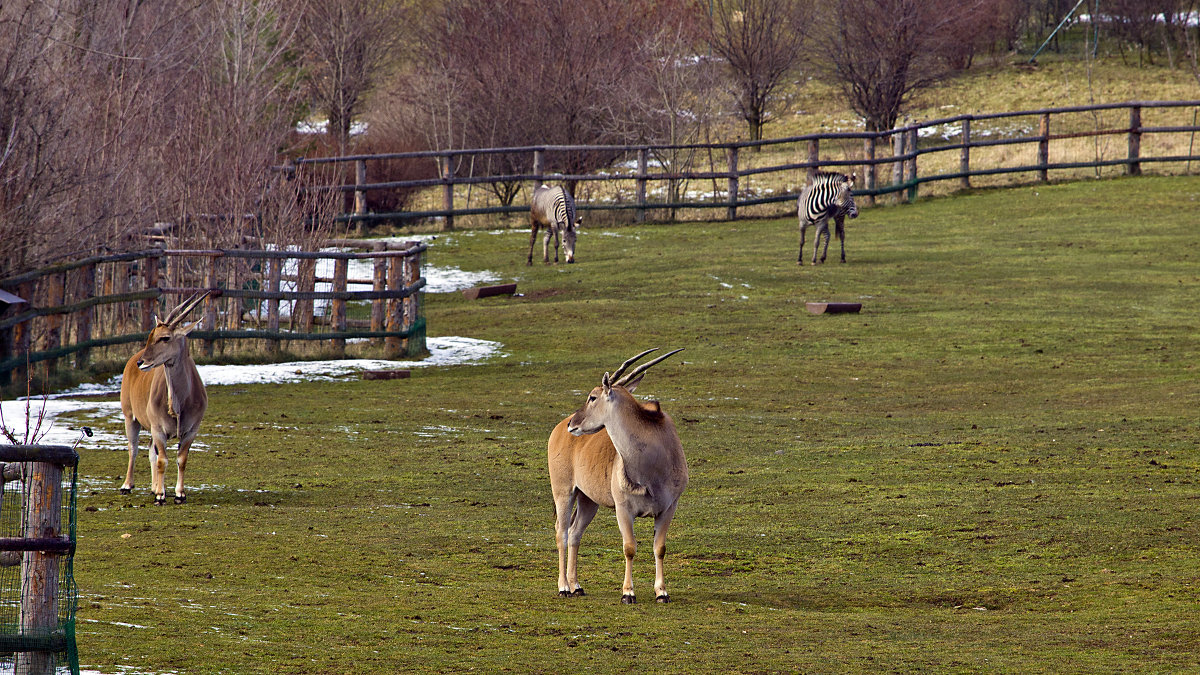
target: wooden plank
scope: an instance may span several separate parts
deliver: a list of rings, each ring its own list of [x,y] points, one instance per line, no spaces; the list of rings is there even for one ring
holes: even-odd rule
[[[462,291],[463,295],[468,299],[473,300],[501,295],[510,296],[515,295],[517,283],[509,283],[497,285],[471,288]]]
[[[862,303],[834,302],[806,302],[806,309],[813,314],[858,313],[862,307]]]

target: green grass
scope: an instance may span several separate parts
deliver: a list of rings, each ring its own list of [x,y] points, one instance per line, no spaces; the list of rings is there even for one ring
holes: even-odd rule
[[[430,263],[496,271],[524,296],[467,301],[458,294],[428,296],[429,333],[499,340],[506,355],[485,365],[416,370],[410,380],[215,387],[200,439],[210,447],[191,456],[188,505],[153,508],[143,455],[134,497],[117,494],[125,453],[83,449],[77,576],[80,592],[79,651],[86,666],[160,673],[641,672],[1188,671],[1200,665],[1197,426],[1200,272],[1196,178],[1148,178],[1025,187],[867,210],[849,225],[848,264],[797,267],[795,219],[584,230],[575,265],[524,267],[525,234],[457,231],[432,243]],[[659,399],[677,422],[692,473],[667,545],[668,606],[649,602],[653,571],[649,520],[638,521],[637,606],[619,604],[623,560],[612,512],[601,512],[585,536],[579,565],[587,597],[560,600],[544,445],[550,430],[619,361],[648,346],[687,348],[651,371],[638,393]],[[861,314],[812,316],[803,305],[810,300],[862,301]]]

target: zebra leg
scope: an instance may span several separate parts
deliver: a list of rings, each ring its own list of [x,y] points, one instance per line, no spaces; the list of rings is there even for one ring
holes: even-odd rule
[[[827,220],[823,220],[816,225],[814,247],[812,262],[815,266],[818,262],[818,257],[820,254],[820,262],[825,262],[825,255],[821,254],[821,245],[822,235],[825,235],[826,245],[826,252],[827,250],[829,233]]]
[[[527,266],[532,264],[532,256],[536,241],[538,230],[538,224],[535,219],[531,219],[531,235],[529,248],[529,252],[527,260]]]
[[[550,243],[553,236],[553,225],[546,226],[543,242],[543,262],[548,264],[549,260],[548,252]]]
[[[800,232],[799,247],[799,252],[797,262],[798,266],[803,264],[803,251],[805,240],[805,233],[808,223],[801,215],[799,228]]]
[[[844,216],[840,216],[835,219],[836,231],[841,247],[841,262],[846,263],[844,240],[845,236],[844,223]]]
[[[561,240],[562,237],[559,225],[557,223],[552,226],[551,230],[554,236],[554,244],[555,254],[554,263],[558,265],[559,259],[559,252]]]

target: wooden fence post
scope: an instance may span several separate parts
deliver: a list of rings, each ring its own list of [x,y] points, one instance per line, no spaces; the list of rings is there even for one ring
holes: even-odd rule
[[[387,299],[386,330],[390,332],[398,332],[403,330],[403,318],[404,304],[401,298]],[[400,290],[404,284],[404,279],[402,258],[391,258],[387,270],[387,289],[393,291]],[[385,358],[394,359],[400,356],[402,352],[402,342],[399,337],[389,336],[385,338]]]
[[[281,258],[271,258],[267,260],[268,266],[268,292],[273,293],[280,293],[282,269],[285,260]],[[276,296],[267,299],[267,325],[269,332],[278,333],[280,329],[280,316],[279,311],[280,301]],[[268,351],[273,355],[278,355],[280,348],[280,339],[271,337],[268,344]]]
[[[454,229],[454,217],[452,213],[454,206],[453,162],[453,158],[449,155],[444,155],[442,158],[441,176],[443,181],[443,208],[447,211],[442,228],[443,231],[450,231]]]
[[[346,299],[334,298],[331,302],[331,310],[330,317],[332,330],[336,333],[345,333],[347,328]],[[340,258],[334,260],[333,292],[345,293],[347,289],[348,259]],[[333,351],[338,358],[344,357],[346,342],[345,337],[335,337],[332,341]]]
[[[818,139],[810,139],[807,145],[808,153],[808,157],[807,161],[810,165],[807,170],[807,176],[810,183],[814,178],[819,168],[819,143]]]
[[[907,160],[908,168],[907,172],[909,184],[907,198],[907,200],[910,204],[916,200],[918,191],[918,185],[917,181],[918,173],[917,153],[918,143],[918,129],[912,128],[907,132],[908,136],[905,150],[911,157]]]
[[[1039,168],[1038,173],[1039,180],[1043,182],[1048,181],[1048,176],[1049,154],[1048,152],[1050,128],[1050,113],[1043,113],[1040,118],[1039,127],[1039,135],[1037,164]]]
[[[970,154],[971,120],[968,118],[962,120],[962,127],[961,140],[962,146],[960,156],[960,171],[961,175],[960,184],[963,189],[970,189]]]
[[[142,259],[143,265],[142,273],[145,290],[157,289],[159,284],[159,256],[148,256]],[[152,298],[148,298],[143,301],[142,314],[142,331],[149,331],[154,328],[157,314],[158,296]]]
[[[47,636],[57,628],[58,597],[59,593],[58,554],[45,551],[28,551],[23,554],[22,565],[20,628],[22,635]],[[62,489],[63,467],[49,462],[25,462],[27,486],[24,508],[25,522],[23,537],[27,539],[57,538],[61,536]],[[25,675],[48,675],[54,671],[52,653],[41,651],[23,653],[24,658],[19,660],[16,672]]]
[[[876,189],[877,177],[876,165],[874,162],[876,155],[876,136],[871,136],[864,139],[863,143],[864,147],[864,156],[867,161],[863,166],[864,184],[869,193],[863,197],[865,206],[875,206],[875,200],[874,189]]]
[[[728,184],[728,202],[726,220],[735,220],[737,216],[738,182],[738,146],[730,146],[728,149],[728,167],[729,171]]]
[[[411,330],[415,328],[418,317],[420,305],[420,299],[419,290],[403,299],[403,330]],[[410,255],[403,257],[403,264],[402,285],[409,288],[416,283],[420,277],[420,252],[416,251]],[[409,356],[415,356],[424,350],[425,345],[416,337],[411,335],[402,341],[402,352]],[[413,249],[420,244],[416,241],[408,241],[404,243],[406,248]]]
[[[315,300],[311,299],[297,299],[293,308],[293,319],[296,323],[298,332],[311,333],[313,328]],[[309,258],[298,259],[297,291],[303,293],[311,293],[315,291],[315,283],[316,260]]]
[[[892,131],[893,157],[894,159],[892,169],[892,182],[895,187],[893,194],[894,203],[899,203],[902,199],[901,184],[902,186],[904,175],[904,163],[902,159],[905,149],[905,133],[899,128]]]
[[[1141,175],[1140,156],[1140,148],[1142,131],[1141,116],[1141,107],[1136,105],[1130,107],[1130,126],[1128,144],[1128,158],[1130,161],[1127,167],[1127,174],[1135,176]]]
[[[387,300],[379,298],[371,300],[370,330],[374,332],[383,331],[386,324],[386,318]],[[388,257],[379,256],[373,259],[373,273],[372,290],[378,292],[387,289],[387,281]],[[386,250],[387,246],[384,242],[378,242],[373,245],[373,250],[381,252]],[[383,338],[371,338],[371,344],[377,347],[383,344]]]
[[[533,182],[533,189],[540,187],[544,182],[543,178],[544,174],[544,151],[540,150],[534,150],[533,165],[532,172],[534,177]]]
[[[49,308],[63,305],[65,301],[65,273],[55,273],[48,276],[47,295],[46,303]],[[64,317],[60,314],[51,314],[46,316],[46,324],[45,347],[47,351],[60,347],[62,343],[62,327],[64,323]],[[57,370],[58,358],[46,359],[48,372],[54,374]]]
[[[209,330],[218,330],[217,319],[216,299],[210,294],[204,301],[204,326]],[[214,290],[217,286],[217,280],[216,265],[217,255],[206,256],[206,262],[203,285],[205,289]],[[207,357],[213,357],[215,340],[205,338],[202,342],[202,352]]]
[[[646,218],[646,192],[647,182],[645,177],[648,169],[647,152],[647,148],[639,148],[637,152],[637,176],[635,180],[636,186],[636,197],[638,208],[635,213],[635,221],[639,223],[645,222]]]
[[[79,269],[78,296],[81,300],[95,297],[96,273],[96,264],[90,264]],[[80,310],[76,318],[76,343],[84,343],[91,340],[91,334],[96,308],[92,306]],[[75,356],[75,368],[82,369],[86,367],[90,358],[90,348],[85,348],[78,351]]]
[[[15,324],[12,338],[15,355],[29,354],[33,344],[32,339],[33,328],[32,319]],[[31,307],[34,303],[33,299],[35,288],[34,282],[30,281],[18,285],[18,296],[26,300]],[[21,363],[15,371],[20,381],[27,378],[29,374],[27,364]]]
[[[361,186],[365,185],[367,181],[367,171],[366,160],[362,159],[355,160],[355,181],[356,189],[354,193],[354,211],[355,215],[364,216],[367,212],[367,199],[365,190],[361,190]],[[365,228],[364,220],[359,219],[355,221],[357,234],[361,236],[364,232]]]

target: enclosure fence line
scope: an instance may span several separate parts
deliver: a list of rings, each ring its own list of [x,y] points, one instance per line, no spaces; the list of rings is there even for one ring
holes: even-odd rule
[[[76,547],[76,476],[79,455],[71,447],[56,445],[0,445],[0,599],[0,667],[12,667],[16,675],[48,675],[63,667],[77,675],[79,671],[75,635],[76,588],[73,576],[73,559]]]
[[[22,372],[31,364],[44,362],[51,373],[63,358],[74,354],[76,368],[84,368],[97,348],[145,341],[160,313],[160,298],[179,295],[171,305],[197,291],[211,291],[203,305],[203,329],[191,331],[205,356],[212,356],[218,340],[263,340],[273,355],[284,341],[328,341],[334,357],[344,356],[347,340],[367,339],[389,358],[418,355],[426,350],[422,295],[421,255],[429,247],[420,242],[391,243],[336,240],[330,245],[371,248],[361,251],[229,250],[156,249],[93,257],[52,266],[0,280],[0,386],[10,384],[14,372]],[[370,302],[369,318],[348,318],[348,305],[357,302]]]
[[[528,211],[528,205],[460,206],[457,186],[539,183],[551,180],[579,183],[632,183],[632,190],[616,199],[583,201],[576,193],[577,209],[607,211],[634,210],[636,222],[643,222],[652,210],[715,209],[732,221],[744,207],[794,200],[802,186],[783,194],[758,194],[746,182],[771,175],[831,169],[860,172],[860,187],[853,192],[871,206],[877,196],[892,195],[898,201],[916,199],[920,185],[947,181],[964,190],[973,187],[972,179],[1033,173],[1037,181],[1048,181],[1052,171],[1117,167],[1129,175],[1140,175],[1145,165],[1153,163],[1183,163],[1182,173],[1191,173],[1193,162],[1200,162],[1195,142],[1200,101],[1139,101],[957,116],[908,124],[887,131],[822,133],[750,142],[665,145],[550,145],[396,153],[296,159],[283,169],[294,175],[321,164],[353,164],[355,184],[311,186],[307,189],[354,193],[354,211],[341,217],[342,222],[373,222],[444,218],[444,228],[453,229],[454,217],[479,214],[504,214]],[[441,208],[368,212],[370,193],[441,187]],[[431,160],[438,168],[438,178],[379,182],[369,181],[368,162]],[[607,170],[580,174],[547,172],[547,156],[564,156],[572,152],[624,159],[631,170]],[[531,166],[531,173],[476,173],[474,158],[505,157],[509,166]],[[714,189],[695,198],[678,198],[679,184],[709,181]],[[1142,116],[1149,111],[1174,113],[1168,121],[1191,119],[1190,123],[1146,125]],[[785,151],[803,160],[770,164],[754,161],[759,156],[779,157],[772,150]],[[647,187],[657,183],[667,184],[669,201],[650,201]],[[995,127],[1013,123],[1008,137],[996,137]],[[1114,140],[1125,140],[1120,150],[1099,145]],[[709,159],[704,171],[695,167],[696,157]],[[1150,136],[1165,139],[1162,143],[1143,144]],[[1013,121],[1021,117],[1036,122],[1024,126]],[[687,161],[674,160],[681,151],[686,151]],[[1006,148],[1014,151],[997,155],[995,151]],[[837,152],[821,154],[831,145]]]

